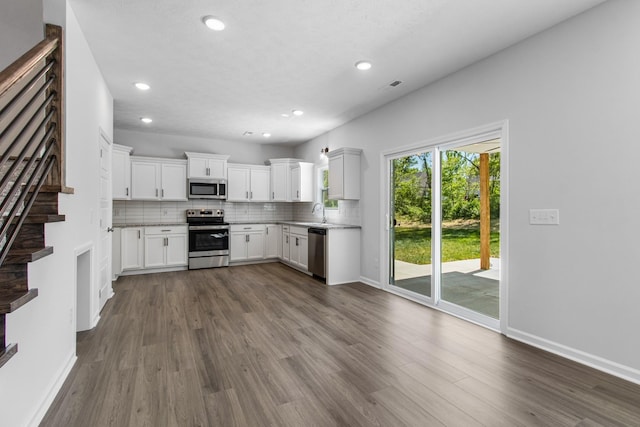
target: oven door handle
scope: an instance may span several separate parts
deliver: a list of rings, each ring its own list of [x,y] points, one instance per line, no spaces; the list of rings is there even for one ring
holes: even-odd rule
[[[188,229],[191,230],[229,230],[229,226],[219,226],[205,225],[202,225],[198,226],[189,226]]]
[[[219,233],[213,233],[215,234],[210,234],[210,237],[219,238],[217,239],[227,237],[230,235],[227,233],[223,233],[225,234]]]

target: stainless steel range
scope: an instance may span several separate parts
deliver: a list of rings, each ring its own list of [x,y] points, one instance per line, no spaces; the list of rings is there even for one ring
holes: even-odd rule
[[[196,269],[218,267],[225,267],[229,265],[229,224],[224,222],[224,210],[220,209],[213,210],[207,209],[199,210],[187,210],[186,212],[188,227],[189,239],[189,250],[188,254],[189,262],[189,269]]]

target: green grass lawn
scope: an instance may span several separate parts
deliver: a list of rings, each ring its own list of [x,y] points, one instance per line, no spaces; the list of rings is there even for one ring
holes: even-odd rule
[[[461,223],[444,223],[442,240],[443,238],[442,252],[443,262],[480,258],[480,236],[479,225],[477,221]],[[395,259],[416,264],[431,264],[431,227],[423,225],[414,225],[412,226],[399,226],[395,228]],[[498,222],[492,222],[490,244],[491,257],[499,257],[499,239]]]

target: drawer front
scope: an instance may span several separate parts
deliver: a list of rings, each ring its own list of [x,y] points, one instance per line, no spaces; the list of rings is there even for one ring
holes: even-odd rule
[[[303,236],[307,236],[308,232],[308,229],[305,227],[290,226],[290,232],[291,234],[295,234]]]
[[[264,231],[266,227],[264,224],[232,224],[230,227],[230,231],[233,232],[243,232],[260,231]]]
[[[184,226],[165,226],[167,227],[159,226],[145,227],[145,235],[156,235],[179,234],[187,234],[187,225]]]

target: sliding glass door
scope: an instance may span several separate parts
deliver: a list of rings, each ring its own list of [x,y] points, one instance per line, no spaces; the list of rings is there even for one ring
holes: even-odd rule
[[[432,196],[433,154],[432,150],[400,157],[391,160],[390,169],[391,179],[390,240],[390,283],[397,287],[425,297],[431,297],[432,293]]]
[[[486,141],[486,142],[440,150],[441,178],[440,194],[441,200],[441,272],[440,289],[441,301],[454,305],[455,311],[466,310],[495,319],[499,319],[499,234],[500,164],[499,141]]]
[[[500,139],[494,138],[472,142],[455,142],[423,148],[413,153],[403,153],[387,156],[389,187],[389,222],[388,226],[389,258],[389,290],[485,325],[498,329],[500,284]]]

